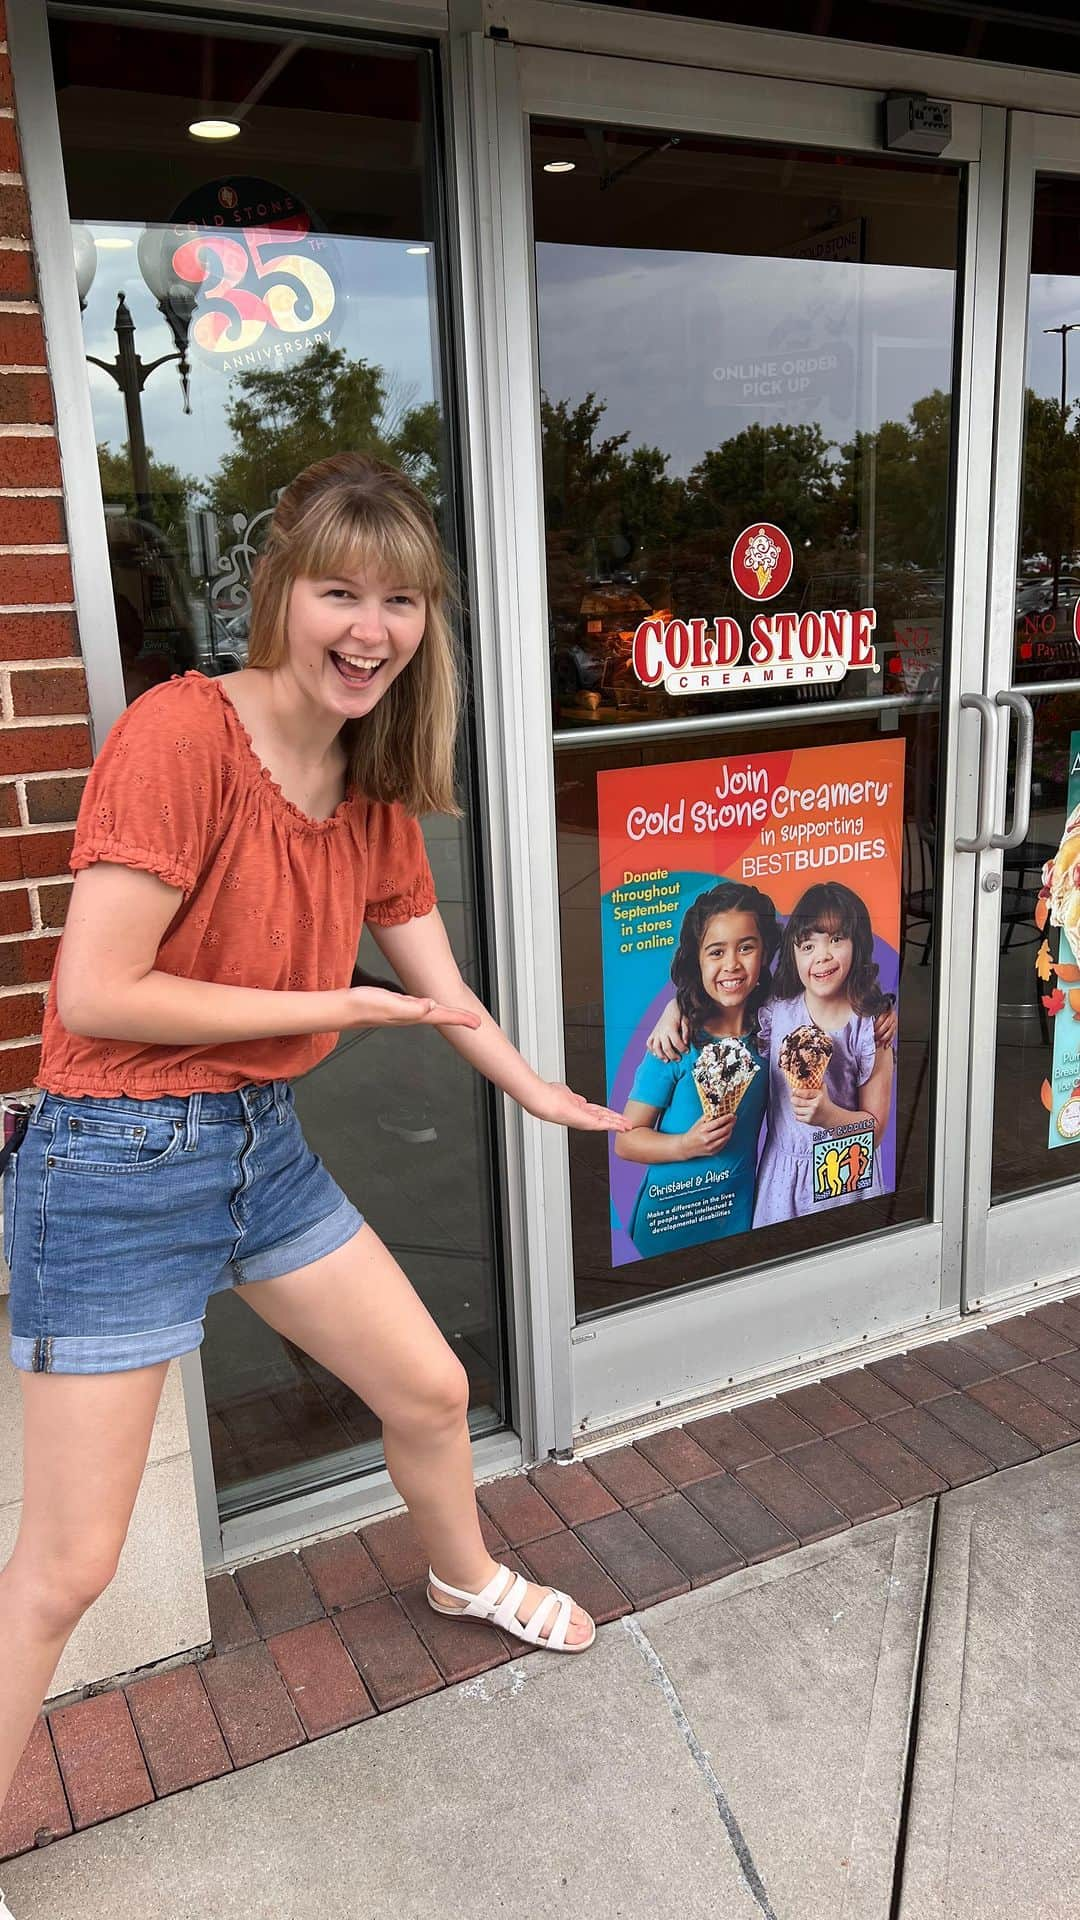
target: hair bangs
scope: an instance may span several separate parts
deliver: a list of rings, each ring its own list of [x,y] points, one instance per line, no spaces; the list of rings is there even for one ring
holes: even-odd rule
[[[314,580],[361,576],[420,592],[430,599],[439,599],[443,576],[440,557],[417,528],[412,518],[397,512],[393,500],[374,500],[350,489],[341,489],[336,497],[319,499],[299,522],[295,531],[294,564],[296,571]]]

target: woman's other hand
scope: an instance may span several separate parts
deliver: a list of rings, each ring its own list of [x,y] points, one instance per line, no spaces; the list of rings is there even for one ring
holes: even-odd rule
[[[563,1083],[547,1082],[537,1099],[528,1101],[527,1110],[540,1119],[575,1130],[592,1131],[625,1132],[630,1130],[631,1122],[621,1115],[601,1105],[592,1103]]]
[[[387,1027],[425,1025],[439,1027],[465,1027],[475,1029],[480,1026],[480,1015],[466,1008],[447,1006],[430,997],[411,995],[391,989],[364,986],[348,989],[346,996],[349,1013],[348,1026],[353,1027]]]
[[[691,1038],[689,1024],[679,1010],[677,1002],[673,997],[667,1004],[645,1043],[647,1051],[664,1062],[673,1063],[685,1055],[689,1047]]]
[[[682,1135],[682,1156],[688,1159],[714,1156],[726,1148],[731,1138],[737,1115],[731,1113],[717,1118],[702,1118]]]

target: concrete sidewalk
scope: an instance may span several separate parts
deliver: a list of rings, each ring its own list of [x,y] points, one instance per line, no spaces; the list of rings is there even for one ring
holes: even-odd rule
[[[11,1862],[3,1877],[16,1920],[100,1920],[120,1914],[176,1920],[486,1920],[490,1914],[565,1920],[891,1920],[1074,1920],[1080,1906],[1080,1835],[1070,1814],[1080,1788],[1080,1695],[1075,1598],[1080,1582],[1080,1447],[941,1498],[826,1541],[604,1628],[584,1660],[540,1655]]]

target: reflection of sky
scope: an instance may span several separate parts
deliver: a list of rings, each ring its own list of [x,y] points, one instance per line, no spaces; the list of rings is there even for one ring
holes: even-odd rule
[[[1080,278],[1059,274],[1031,275],[1029,296],[1028,383],[1041,396],[1060,400],[1062,352],[1061,335],[1045,335],[1042,329],[1080,320]],[[1067,399],[1074,406],[1080,397],[1080,334],[1067,336]]]
[[[819,423],[827,439],[839,442],[886,419],[903,420],[917,398],[951,384],[954,274],[936,269],[539,243],[536,248],[542,385],[549,400],[579,402],[589,391],[608,404],[600,432],[630,434],[630,445],[656,445],[669,455],[669,474],[684,475],[704,454],[752,423]]]
[[[432,326],[434,306],[433,255],[408,255],[403,243],[334,236],[333,243],[347,291],[344,317],[332,344],[385,369],[393,395],[407,404],[422,404],[435,398]],[[152,373],[141,395],[145,439],[155,458],[175,464],[182,473],[204,479],[212,474],[232,442],[224,416],[232,382],[195,351],[191,356],[191,416],[184,415],[175,363]],[[83,318],[86,351],[110,363],[116,356],[114,324],[117,295],[123,289],[136,326],[136,348],[145,363],[173,350],[173,339],[139,270],[135,249],[142,227],[112,223],[87,227],[97,237],[130,238],[130,250],[99,250],[97,269]],[[89,371],[96,439],[118,451],[128,437],[123,400],[112,378],[92,366]]]

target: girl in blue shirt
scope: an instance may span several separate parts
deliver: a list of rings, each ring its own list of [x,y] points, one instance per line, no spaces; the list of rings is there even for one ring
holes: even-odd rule
[[[691,1039],[688,1051],[667,1062],[647,1052],[638,1069],[624,1113],[631,1129],[615,1136],[615,1153],[648,1168],[628,1230],[642,1258],[747,1231],[752,1225],[758,1141],[766,1106],[768,1077],[760,1064],[756,1018],[771,988],[771,964],[780,940],[774,902],[752,886],[723,881],[698,898],[685,914],[671,970],[678,1013]],[[704,1114],[692,1071],[705,1043],[723,1036],[744,1041],[756,1068],[736,1113],[708,1119]]]

